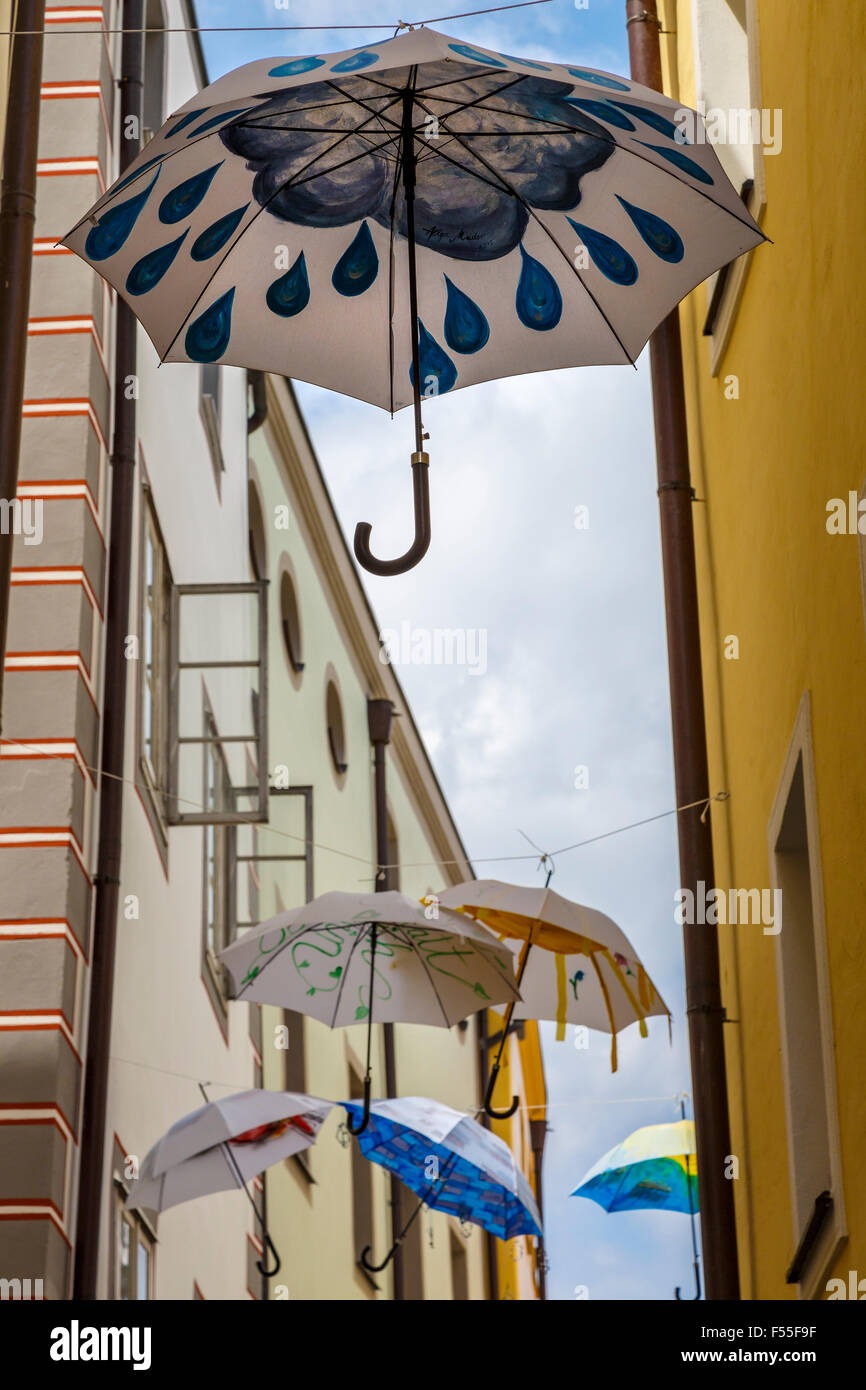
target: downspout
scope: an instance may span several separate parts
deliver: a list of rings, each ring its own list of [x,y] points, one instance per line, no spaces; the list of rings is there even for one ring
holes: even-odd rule
[[[17,494],[28,332],[28,321],[34,233],[44,22],[44,0],[20,0],[14,10],[14,26],[10,42],[10,71],[3,154],[2,199],[0,203],[0,286],[3,292],[0,313],[0,498],[10,504],[6,511],[6,525],[0,532],[0,728],[2,724],[3,683],[8,625],[14,534],[12,505]]]
[[[247,374],[248,383],[253,393],[253,413],[248,417],[247,428],[248,435],[252,434],[265,423],[268,413],[266,390],[266,380],[264,372],[260,370],[249,370]]]
[[[700,880],[707,891],[715,883],[710,816],[695,803],[709,796],[709,785],[690,474],[679,315],[676,308],[653,334],[650,343],[677,805],[694,805],[677,816],[681,887],[695,892]],[[717,927],[710,925],[683,925],[684,951],[705,1284],[707,1300],[736,1300],[740,1298],[733,1185],[725,1176],[725,1164],[731,1153]],[[632,78],[653,90],[663,90],[657,0],[626,0],[627,24]]]
[[[530,1119],[530,1140],[535,1162],[536,1194],[537,1204],[543,1228],[544,1220],[542,1173],[544,1148],[547,1131],[547,1119]],[[542,1301],[546,1300],[546,1256],[543,1236],[538,1244],[537,1261],[539,1296]]]
[[[128,663],[123,650],[129,622],[136,441],[136,395],[129,388],[136,371],[137,319],[119,296],[116,310],[110,535],[104,660],[105,664],[99,816],[99,836],[93,924],[92,951],[75,1256],[74,1297],[81,1299],[96,1299],[104,1196],[103,1177],[118,904],[120,879],[125,725]],[[143,80],[143,0],[124,0],[120,87],[120,132],[127,130],[130,116],[136,118],[132,128],[139,131]],[[122,175],[139,151],[139,137],[121,139],[119,171]]]
[[[386,699],[368,699],[368,730],[374,753],[374,781],[377,872],[376,891],[387,891],[389,884],[385,866],[388,860],[386,770],[386,748],[390,741],[394,708],[392,702]],[[392,1261],[393,1297],[394,1301],[404,1301],[405,1287],[402,1249],[399,1243],[403,1230],[402,1207],[402,1185],[396,1175],[390,1174],[391,1232],[395,1253]],[[396,1097],[397,1090],[394,1024],[384,1023],[383,1031],[385,1061],[386,1097]]]
[[[483,1097],[487,1092],[489,1065],[488,1017],[486,1009],[475,1014],[478,1034],[479,1076],[479,1096]],[[485,1232],[486,1259],[488,1278],[489,1301],[499,1301],[499,1284],[496,1239],[490,1232]],[[479,1119],[484,1128],[490,1129],[490,1118],[482,1105]]]

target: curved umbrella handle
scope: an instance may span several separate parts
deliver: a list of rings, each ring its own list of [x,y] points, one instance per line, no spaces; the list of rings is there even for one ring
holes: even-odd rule
[[[428,550],[431,539],[429,492],[429,454],[418,451],[412,454],[415,532],[413,543],[401,557],[390,561],[379,560],[372,553],[369,545],[372,529],[371,523],[361,522],[356,525],[354,540],[354,551],[359,564],[370,573],[386,577],[405,573],[418,564]]]
[[[697,1301],[701,1299],[701,1293],[702,1295],[699,1266],[695,1261],[694,1269],[696,1288],[696,1293],[692,1299],[683,1300],[679,1286],[675,1290],[675,1297],[677,1301]]]
[[[360,1123],[357,1127],[354,1127],[352,1114],[347,1111],[346,1125],[351,1135],[358,1136],[367,1128],[370,1116],[371,1077],[369,1073],[365,1076],[364,1083],[363,1112]]]
[[[255,1265],[264,1278],[274,1278],[281,1268],[281,1260],[269,1234],[265,1233],[265,1242],[275,1262],[274,1267],[270,1269],[265,1268],[263,1261],[257,1261]]]
[[[368,1255],[373,1248],[368,1244],[363,1250],[360,1257],[360,1262],[364,1269],[372,1274],[381,1272],[387,1267],[396,1254],[401,1242],[399,1240],[394,1243],[383,1261],[379,1264],[373,1264],[368,1259]]]
[[[495,1119],[503,1120],[512,1117],[519,1105],[519,1096],[514,1096],[511,1106],[503,1111],[494,1110],[492,1106],[492,1095],[500,1068],[497,1061],[492,1068],[484,1100],[484,1109],[487,1115]]]

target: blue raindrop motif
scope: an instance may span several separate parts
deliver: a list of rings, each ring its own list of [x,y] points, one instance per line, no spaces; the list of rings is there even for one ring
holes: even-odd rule
[[[208,259],[219,252],[229,240],[238,226],[249,206],[250,202],[223,216],[206,229],[197,237],[190,250],[192,260],[201,261]]]
[[[325,59],[318,57],[308,56],[285,62],[269,70],[268,77],[284,77],[297,75],[314,69],[324,65]]]
[[[512,55],[502,54],[501,56],[508,61],[517,63],[540,71],[551,72],[551,66]]]
[[[426,329],[419,317],[419,356],[422,395],[432,395],[443,394],[452,389],[457,379],[457,367]],[[414,373],[410,364],[409,377],[414,387]]]
[[[667,262],[674,264],[682,260],[684,253],[684,246],[681,237],[671,225],[657,215],[630,203],[620,196],[616,195],[618,200],[629,216],[647,246],[659,257]]]
[[[636,129],[635,125],[613,105],[606,101],[596,101],[571,97],[565,99],[568,103],[585,111],[589,114],[621,129],[632,131]]]
[[[173,241],[146,254],[133,266],[126,279],[126,289],[129,294],[136,296],[147,293],[160,281],[172,264],[188,232],[187,228],[180,236]]]
[[[666,117],[650,109],[628,102],[611,98],[612,104],[662,134],[672,139],[678,139],[682,142],[681,128]]]
[[[562,313],[562,297],[558,286],[552,275],[543,265],[528,254],[520,245],[522,267],[516,295],[516,311],[522,323],[529,328],[539,331],[550,331],[558,324]]]
[[[447,46],[453,51],[464,57],[487,66],[505,67],[505,64],[487,54],[481,52],[470,45],[461,43],[451,43]]]
[[[303,250],[289,269],[269,286],[266,296],[267,305],[272,312],[283,317],[291,317],[301,312],[310,300],[310,286]]]
[[[179,133],[194,121],[206,113],[209,108],[200,108],[184,115],[170,130],[166,132],[165,138],[170,138]]]
[[[367,67],[376,62],[379,54],[368,51],[362,51],[348,57],[332,67],[330,71],[342,73],[353,72]]]
[[[152,179],[142,191],[120,204],[113,207],[101,217],[98,224],[89,231],[85,243],[85,255],[93,261],[101,261],[115,254],[125,242],[142,210],[159,175],[158,169]]]
[[[228,346],[231,330],[231,317],[235,286],[214,301],[188,328],[185,338],[185,348],[187,356],[195,362],[213,363],[223,356]]]
[[[216,173],[224,161],[221,161],[185,180],[164,196],[159,208],[159,220],[165,224],[173,224],[190,215],[201,202],[208,191]]]
[[[189,133],[187,140],[191,139],[227,122],[243,114],[252,108],[245,107],[227,111],[213,117],[199,126]]]
[[[115,194],[128,185],[138,179],[143,172],[154,165],[162,162],[166,156],[164,155],[158,155],[142,163],[135,171],[116,183],[111,191]]]
[[[629,286],[634,284],[638,277],[637,265],[625,248],[612,238],[603,233],[568,218],[570,224],[580,237],[594,264],[608,279],[622,286]]]
[[[602,74],[570,67],[566,70],[572,75],[580,80],[596,85],[603,86],[614,90],[626,92],[631,90],[629,86],[611,77]]]
[[[379,260],[366,219],[362,224],[350,245],[340,258],[332,274],[332,284],[339,293],[345,296],[356,296],[365,292],[376,279],[379,269]]]
[[[488,320],[478,305],[452,282],[446,274],[444,278],[447,286],[447,302],[444,326],[445,339],[449,347],[458,352],[465,354],[473,354],[483,348],[489,339],[490,331]]]
[[[714,181],[713,177],[697,163],[684,154],[678,149],[671,149],[640,141],[645,147],[665,158],[681,170],[702,183],[712,185]]]

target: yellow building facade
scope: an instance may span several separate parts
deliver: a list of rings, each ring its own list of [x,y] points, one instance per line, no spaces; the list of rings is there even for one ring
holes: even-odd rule
[[[716,882],[727,893],[720,925],[732,1139],[742,1296],[750,1299],[856,1297],[859,1278],[866,1274],[866,1192],[861,1175],[866,1132],[866,1020],[861,999],[866,951],[863,915],[866,898],[866,753],[862,737],[866,674],[863,536],[858,530],[866,467],[861,310],[864,128],[857,116],[863,96],[866,7],[838,0],[666,0],[659,4],[666,92],[703,112],[727,172],[771,240],[693,293],[680,307],[692,474],[711,793],[726,789],[731,799],[712,809]]]

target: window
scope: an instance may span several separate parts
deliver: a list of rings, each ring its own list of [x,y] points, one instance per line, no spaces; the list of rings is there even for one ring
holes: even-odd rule
[[[152,139],[164,122],[165,60],[165,20],[160,0],[148,0],[145,10],[144,61],[144,77],[142,105],[143,144]]]
[[[279,597],[281,626],[286,652],[292,671],[299,675],[304,669],[300,614],[295,585],[290,573],[284,568],[281,575]]]
[[[329,679],[326,689],[326,713],[327,733],[332,762],[335,770],[341,777],[347,770],[345,735],[341,700],[335,682]]]
[[[696,98],[705,115],[707,134],[726,173],[759,224],[766,206],[765,147],[775,154],[781,146],[781,111],[762,112],[759,54],[757,0],[692,0]],[[708,311],[703,333],[711,338],[711,371],[717,373],[730,335],[751,258],[749,253],[723,268],[707,281]]]
[[[170,678],[170,613],[171,579],[167,557],[150,495],[146,490],[143,501],[139,628],[140,632],[138,714],[139,766],[155,818],[160,824],[166,812],[165,797],[168,780],[168,742]]]
[[[220,973],[217,956],[231,941],[233,877],[234,870],[232,850],[233,825],[221,823],[207,823],[204,835],[204,946],[206,959],[215,983],[219,984]],[[212,710],[206,703],[204,710],[204,726],[206,738],[204,757],[204,781],[202,803],[206,811],[221,813],[232,804],[233,790]]]
[[[251,481],[248,485],[248,532],[250,561],[254,578],[258,580],[266,580],[268,572],[266,537],[263,512],[258,490]]]
[[[114,1230],[112,1259],[114,1298],[123,1301],[145,1301],[154,1299],[154,1276],[155,1234],[143,1214],[137,1211],[127,1211],[124,1204],[129,1190],[120,1174],[123,1170],[124,1156],[115,1142],[114,1213]]]
[[[200,414],[204,427],[211,455],[218,491],[221,487],[221,476],[225,469],[225,465],[221,443],[221,368],[216,364],[207,363],[200,366]]]
[[[825,934],[809,694],[803,698],[769,828],[772,887],[781,891],[781,928],[775,937],[778,997],[787,1129],[794,1257],[787,1281],[799,1283],[800,1297],[813,1298],[845,1234],[844,1209],[836,1100],[833,1034]]]
[[[468,1283],[467,1258],[465,1247],[462,1240],[453,1229],[449,1229],[451,1274],[452,1286],[452,1301],[459,1301],[468,1300]]]
[[[360,1256],[364,1249],[373,1244],[373,1214],[372,1163],[363,1156],[359,1143],[353,1142],[350,1149],[352,1172],[352,1200],[354,1255],[357,1266],[374,1289],[378,1287],[373,1278],[360,1264]],[[352,1101],[363,1100],[363,1083],[351,1066],[349,1096]]]

